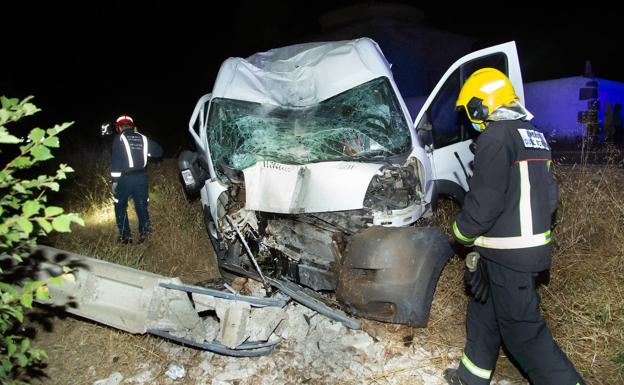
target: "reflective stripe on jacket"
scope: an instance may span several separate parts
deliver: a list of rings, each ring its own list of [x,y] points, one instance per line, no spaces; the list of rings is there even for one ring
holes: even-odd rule
[[[113,181],[125,174],[131,172],[135,172],[143,170],[146,166],[149,157],[162,157],[162,149],[160,145],[152,140],[141,134],[130,129],[126,129],[121,133],[115,136],[113,140],[111,174]]]
[[[477,140],[474,167],[474,174],[470,182],[470,190],[464,199],[464,205],[453,226],[453,234],[458,241],[465,244],[474,244],[483,256],[518,271],[540,271],[550,267],[551,241],[550,227],[552,214],[556,208],[558,200],[558,188],[552,174],[550,149],[543,135],[526,121],[493,121]]]

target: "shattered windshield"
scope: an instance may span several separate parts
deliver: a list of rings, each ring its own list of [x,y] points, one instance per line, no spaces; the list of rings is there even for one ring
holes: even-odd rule
[[[213,160],[217,165],[224,165],[241,170],[253,165],[258,161],[267,160],[291,164],[300,164],[323,161],[342,160],[366,160],[404,153],[411,148],[410,130],[388,79],[380,77],[311,106],[303,108],[285,107],[230,99],[216,98],[212,100],[208,129],[208,138]]]

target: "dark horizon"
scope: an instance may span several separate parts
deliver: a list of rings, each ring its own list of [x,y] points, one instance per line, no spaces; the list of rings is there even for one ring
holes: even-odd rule
[[[188,120],[198,97],[210,91],[220,65],[229,56],[246,56],[280,46],[305,42],[322,32],[318,17],[334,8],[359,3],[354,1],[316,2],[309,4],[242,1],[222,5],[218,10],[210,4],[170,3],[142,1],[126,2],[115,1],[111,3],[18,5],[5,13],[12,19],[6,31],[9,49],[5,46],[0,94],[12,97],[36,96],[34,102],[43,110],[35,120],[45,126],[75,119],[77,125],[64,135],[94,141],[100,124],[122,113],[130,114],[144,132],[165,144],[167,156],[172,156],[181,148],[191,144],[187,129]],[[484,15],[466,6],[415,5],[423,11],[422,25],[475,38],[474,50],[515,39],[525,82],[582,75],[586,59],[591,61],[595,76],[624,82],[624,76],[615,59],[618,55],[616,17],[613,12],[594,22],[590,13],[580,7],[567,9],[555,14],[538,9],[521,9],[518,15],[506,17],[490,10]],[[388,3],[383,1],[369,1],[365,4]],[[407,5],[413,2],[395,1]]]

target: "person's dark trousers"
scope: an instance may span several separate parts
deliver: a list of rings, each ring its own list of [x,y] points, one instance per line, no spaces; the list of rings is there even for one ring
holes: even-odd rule
[[[467,318],[467,342],[461,360],[458,372],[461,378],[469,385],[489,384],[497,359],[501,341],[506,347],[534,385],[575,385],[584,383],[572,364],[554,341],[551,334],[540,313],[539,303],[540,299],[535,286],[535,274],[515,271],[482,258],[479,263],[485,262],[490,280],[490,296],[484,304],[479,303],[472,298],[468,305]]]
[[[127,213],[128,200],[131,196],[133,200],[139,224],[139,232],[141,236],[147,236],[150,231],[150,221],[148,211],[148,180],[146,172],[133,173],[135,174],[124,175],[119,178],[115,197],[115,213],[116,221],[119,233],[121,239],[130,239],[131,234]]]

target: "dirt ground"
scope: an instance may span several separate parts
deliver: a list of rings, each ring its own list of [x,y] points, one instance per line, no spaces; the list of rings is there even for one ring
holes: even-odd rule
[[[72,210],[81,214],[86,222],[85,228],[76,229],[72,234],[51,240],[57,247],[169,276],[177,276],[189,284],[218,277],[216,261],[202,221],[198,201],[186,201],[179,182],[175,162],[167,161],[150,168],[150,210],[155,232],[145,244],[131,246],[117,245],[105,162],[78,167],[71,191],[79,191],[66,202]],[[119,383],[140,384],[261,384],[269,377],[260,369],[244,379],[218,382],[216,376],[222,371],[266,367],[266,362],[255,358],[224,359],[210,353],[188,348],[148,335],[132,335],[89,321],[58,313],[50,317],[47,329],[39,326],[33,344],[48,351],[49,356],[44,378],[34,379],[35,384],[92,384],[118,371],[124,379]],[[569,198],[563,212],[568,225],[561,224],[550,286],[541,290],[546,318],[557,340],[583,374],[589,384],[624,384],[623,304],[624,283],[619,273],[601,280],[589,274],[583,288],[586,294],[610,291],[610,297],[596,298],[597,305],[573,297],[578,289],[576,272],[570,270],[570,263],[576,263],[580,270],[594,269],[602,252],[593,254],[589,239],[578,239],[592,232],[574,211],[583,205]],[[363,329],[385,345],[388,359],[402,356],[421,348],[427,353],[427,360],[419,363],[441,376],[443,368],[456,365],[465,340],[465,308],[467,301],[462,282],[462,262],[455,256],[443,271],[435,293],[429,326],[422,329],[363,320]],[[345,378],[343,384],[439,384],[402,376],[406,368]],[[333,383],[322,379],[307,379],[304,372],[290,368],[291,346],[284,344],[269,356],[282,365],[272,370],[283,372],[282,383]],[[494,379],[499,385],[528,384],[501,351]],[[619,169],[601,179],[607,187],[613,185],[614,210],[620,230],[624,222],[623,201],[619,193],[624,174]],[[571,168],[559,177],[579,184],[564,184],[561,194],[577,194],[583,185],[577,178],[597,178],[596,171],[580,173]],[[457,208],[452,202],[445,202],[433,221],[447,230]],[[612,253],[602,264],[621,272],[624,265],[621,248],[611,247]],[[186,368],[185,378],[173,381],[165,372],[174,363]],[[583,334],[569,331],[570,323],[584,325]],[[587,254],[594,258],[593,264],[585,266]],[[617,242],[617,238],[609,237],[605,242]],[[609,189],[603,189],[607,200]],[[569,256],[586,253],[583,257]],[[560,263],[566,255],[567,263]]]

